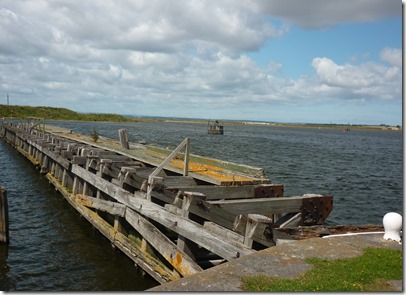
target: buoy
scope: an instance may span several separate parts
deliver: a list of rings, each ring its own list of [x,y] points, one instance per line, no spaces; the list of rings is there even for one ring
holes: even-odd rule
[[[384,237],[385,240],[390,240],[395,241],[401,243],[400,231],[402,230],[402,217],[400,214],[393,212],[388,212],[383,218],[383,225],[385,230]]]

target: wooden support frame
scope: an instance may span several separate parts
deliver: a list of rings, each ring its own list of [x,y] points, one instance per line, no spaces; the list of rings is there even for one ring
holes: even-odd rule
[[[92,173],[77,165],[72,165],[72,172],[76,175],[109,195],[113,198],[129,207],[138,213],[157,222],[191,240],[212,252],[228,260],[232,260],[241,256],[247,255],[256,252],[245,245],[233,241],[225,240],[223,236],[208,230],[199,224],[190,220],[169,212],[162,207],[145,199],[142,193],[136,193],[132,194],[125,190],[103,179],[97,178]]]
[[[147,200],[151,200],[151,193],[153,188],[153,184],[154,180],[156,177],[169,162],[178,154],[183,147],[186,147],[184,163],[184,168],[183,175],[186,176],[188,175],[189,152],[189,138],[185,138],[179,146],[174,150],[172,152],[155,170],[151,173],[148,179],[147,194]]]

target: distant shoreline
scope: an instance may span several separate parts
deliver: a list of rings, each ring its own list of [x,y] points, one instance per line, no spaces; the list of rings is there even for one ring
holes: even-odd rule
[[[169,117],[153,117],[135,116],[111,114],[79,113],[73,111],[65,108],[45,107],[18,106],[4,105],[0,104],[0,120],[14,119],[23,120],[26,118],[35,118],[41,120],[54,120],[90,122],[108,122],[112,123],[123,122],[167,122],[191,124],[207,124],[209,119],[197,119]],[[327,128],[341,129],[346,132],[353,129],[374,130],[397,131],[402,131],[402,126],[391,126],[383,124],[382,125],[346,124],[301,123],[288,123],[270,122],[243,120],[220,120],[219,121],[221,125],[240,125],[263,126],[285,127],[318,128],[316,129]]]
[[[263,126],[286,127],[315,128],[319,129],[324,128],[329,128],[349,130],[354,129],[374,130],[393,131],[402,131],[402,127],[383,125],[385,126],[375,125],[355,125],[333,124],[302,123],[283,123],[267,122],[245,121],[223,121],[219,120],[220,124],[225,125],[240,125]],[[138,122],[157,122],[172,123],[195,124],[207,124],[209,120],[199,119],[179,119],[157,118],[151,118],[137,117],[135,118],[131,118],[131,121]]]

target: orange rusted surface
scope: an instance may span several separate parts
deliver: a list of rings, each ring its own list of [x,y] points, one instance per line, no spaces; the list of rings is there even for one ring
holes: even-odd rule
[[[193,162],[189,162],[188,167],[190,172],[196,173],[202,175],[215,179],[220,182],[232,182],[251,181],[252,178],[236,175],[226,174],[225,169],[219,167]],[[170,163],[170,165],[180,169],[184,169],[184,162],[179,160],[174,159]]]
[[[169,155],[170,151],[165,152],[155,148],[151,149],[147,147],[139,148],[132,148],[129,150],[123,150],[120,143],[113,139],[102,137],[98,139],[96,143],[95,143],[90,135],[87,135],[72,133],[68,130],[63,131],[59,130],[57,131],[65,137],[101,147],[109,148],[131,157],[131,156],[144,159],[151,164],[158,165]],[[206,180],[212,179],[214,183],[223,185],[238,184],[248,184],[259,180],[258,178],[247,175],[236,174],[234,171],[217,166],[211,164],[210,160],[208,159],[207,163],[200,163],[190,160],[189,163],[188,171],[195,176],[202,176]],[[179,154],[167,165],[182,171],[184,168],[184,156]],[[53,126],[48,126],[51,130]]]
[[[166,257],[170,264],[177,270],[182,274],[182,276],[186,277],[195,273],[197,272],[193,270],[184,263],[183,262],[183,258],[181,253],[177,251],[174,258],[171,254],[171,257]]]

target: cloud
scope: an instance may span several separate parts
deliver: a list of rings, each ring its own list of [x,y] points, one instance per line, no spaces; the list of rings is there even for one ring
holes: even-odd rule
[[[395,99],[401,96],[401,50],[387,47],[381,53],[382,64],[372,62],[359,65],[349,64],[339,65],[333,58],[317,57],[313,59],[314,74],[304,75],[296,79],[282,78],[278,75],[284,66],[277,61],[269,60],[267,65],[260,65],[248,56],[247,52],[259,50],[266,42],[287,32],[288,26],[275,24],[270,17],[280,17],[308,28],[330,26],[343,22],[368,21],[398,14],[398,2],[370,0],[354,0],[343,6],[341,1],[312,0],[298,1],[225,0],[221,1],[160,1],[156,0],[122,1],[109,0],[97,2],[89,0],[76,1],[60,0],[17,1],[13,0],[3,0],[0,17],[0,90],[11,94],[12,102],[17,95],[20,104],[61,106],[83,111],[129,113],[148,113],[157,110],[165,111],[177,107],[195,111],[225,108],[263,107],[278,104],[295,104],[333,99]],[[379,9],[371,9],[376,4]]]
[[[298,1],[294,0],[257,0],[252,2],[257,11],[264,12],[272,16],[284,19],[292,23],[311,29],[329,27],[344,23],[350,23],[369,22],[386,18],[402,15],[402,2],[395,0],[345,0],[337,1],[315,0]]]
[[[89,48],[95,51],[102,50],[127,50],[145,52],[179,52],[191,47],[215,47],[224,50],[237,51],[257,50],[271,37],[283,34],[285,28],[278,28],[268,21],[265,15],[258,14],[248,7],[245,2],[223,1],[212,2],[206,1],[183,1],[177,0],[169,2],[156,0],[121,2],[107,0],[100,3],[89,0],[74,2],[63,0],[30,2],[6,1],[4,7],[0,12],[2,18],[1,23],[3,45],[13,44],[14,51],[16,43],[35,45],[39,50],[58,57],[68,52],[80,58],[92,53]],[[67,51],[61,50],[62,45]],[[80,55],[82,48],[84,52]]]
[[[347,92],[348,98],[368,98],[395,99],[400,97],[402,76],[401,67],[393,66],[388,67],[380,64],[370,62],[357,66],[349,64],[342,65],[338,65],[331,59],[323,57],[313,59],[312,65],[321,83],[329,88],[335,88],[339,90]],[[392,62],[398,62],[392,55],[387,52],[398,52],[394,49],[385,49],[382,54],[387,57],[388,56],[392,57]],[[341,94],[340,97],[346,97]]]
[[[401,49],[388,48],[384,48],[381,53],[380,56],[380,58],[384,61],[388,62],[390,64],[399,68],[403,67],[402,66],[402,53]]]

